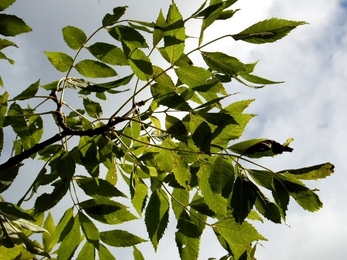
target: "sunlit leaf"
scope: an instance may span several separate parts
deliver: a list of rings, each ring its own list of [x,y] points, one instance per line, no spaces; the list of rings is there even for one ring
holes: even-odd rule
[[[147,48],[148,46],[144,37],[136,30],[128,26],[120,25],[118,25],[111,28],[107,29],[110,35],[118,41],[123,42],[135,48]]]
[[[152,43],[153,41],[153,46],[155,46],[160,42],[163,37],[163,29],[165,26],[166,21],[164,16],[162,10],[160,10],[155,24],[157,25],[154,28],[153,34],[153,38]]]
[[[109,249],[100,243],[99,244],[98,251],[98,255],[100,259],[101,260],[115,260],[115,258],[113,254],[109,251]]]
[[[94,118],[98,118],[102,116],[102,108],[100,104],[92,100],[87,97],[83,97],[83,104],[86,111],[88,115]]]

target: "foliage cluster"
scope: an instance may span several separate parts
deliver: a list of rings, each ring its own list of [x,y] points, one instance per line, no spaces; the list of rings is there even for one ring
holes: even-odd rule
[[[173,1],[165,15],[161,10],[155,22],[122,19],[127,7],[116,7],[102,19],[102,25],[89,37],[79,28],[69,25],[62,29],[63,37],[68,47],[75,51],[74,58],[63,52],[44,52],[52,65],[65,76],[47,85],[37,81],[13,98],[4,90],[0,97],[0,152],[3,148],[5,138],[3,128],[10,126],[15,134],[11,156],[0,163],[0,193],[9,189],[15,180],[25,159],[41,161],[42,167],[28,190],[18,202],[0,202],[0,255],[8,255],[10,259],[28,259],[40,254],[43,258],[66,259],[115,259],[108,247],[133,247],[135,260],[145,259],[136,245],[148,241],[157,249],[168,225],[169,214],[173,213],[177,221],[175,240],[181,259],[198,259],[201,236],[206,227],[211,228],[227,254],[221,259],[254,259],[257,242],[265,239],[249,221],[266,219],[275,223],[284,223],[290,198],[294,199],[303,209],[314,212],[321,208],[322,203],[316,193],[302,182],[324,178],[333,172],[333,165],[329,163],[298,169],[292,169],[275,172],[257,163],[255,159],[290,152],[290,139],[284,144],[265,138],[236,142],[242,135],[247,124],[255,115],[243,112],[254,100],[240,100],[229,104],[227,86],[232,80],[253,88],[279,83],[253,74],[257,62],[245,63],[227,53],[217,51],[208,53],[204,48],[223,38],[255,44],[275,42],[304,22],[273,18],[259,22],[236,34],[223,35],[209,42],[204,42],[204,33],[215,21],[231,19],[238,10],[230,9],[237,0],[212,0],[204,2],[189,18],[184,18]],[[0,35],[13,36],[32,30],[20,18],[2,12],[16,0],[7,0],[0,3]],[[148,239],[113,226],[143,217],[148,234]],[[56,224],[49,210],[56,206],[66,195],[71,197],[71,206],[66,208],[61,220]],[[56,124],[56,134],[42,142],[43,131],[48,128],[43,118],[51,116]],[[186,29],[192,20],[201,20],[200,35],[187,36]],[[93,42],[94,35],[105,29],[112,39],[108,42]],[[102,103],[108,100],[119,106],[105,116]],[[159,66],[151,58],[154,52],[158,53],[168,66]],[[191,57],[192,53],[200,53],[204,64],[197,67]],[[81,106],[64,101],[67,95],[75,95],[81,102]],[[33,209],[21,209],[23,200],[35,199]],[[0,49],[17,45],[4,37],[0,42]],[[195,37],[196,47],[191,50],[186,49],[186,39]],[[97,222],[111,225],[111,230],[99,232]],[[119,190],[119,177],[128,185],[128,191]],[[35,233],[42,234],[42,242],[33,241],[30,236]],[[129,93],[129,98],[120,103],[119,94]],[[81,52],[88,52],[92,58],[81,60]],[[44,105],[53,104],[54,109],[41,112]],[[77,71],[82,78],[70,77],[71,70]],[[51,192],[42,192],[43,187],[52,186]],[[145,90],[152,94],[146,99],[142,99]],[[0,58],[13,62],[0,51]],[[81,192],[89,199],[79,201]],[[36,99],[43,99],[38,105],[31,105]],[[78,138],[77,144],[71,142],[72,137]],[[129,199],[128,206],[120,202]],[[110,81],[99,81],[112,76]],[[78,174],[83,167],[85,174]],[[134,210],[128,210],[131,204]]]

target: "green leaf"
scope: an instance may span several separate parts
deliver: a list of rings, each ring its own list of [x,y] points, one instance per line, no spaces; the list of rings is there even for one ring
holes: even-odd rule
[[[14,15],[10,15],[1,13],[0,16],[0,34],[1,34],[5,36],[15,36],[22,33],[26,33],[32,31],[32,29],[20,18]]]
[[[210,78],[211,78],[212,74],[211,72],[203,68],[198,67],[194,66],[182,66],[176,69],[175,70],[175,71],[180,81],[192,88],[203,87],[201,86],[206,85],[206,80]]]
[[[190,174],[188,163],[180,156],[175,153],[174,152],[173,161],[173,165],[172,163],[173,168],[173,172],[176,180],[182,187],[189,188],[189,184],[191,179],[191,172]]]
[[[35,96],[38,90],[39,84],[40,84],[40,80],[39,80],[32,84],[26,89],[21,93],[12,99],[15,100],[22,100],[29,99]]]
[[[163,29],[164,40],[164,44],[165,50],[168,55],[170,63],[173,64],[180,58],[184,51],[186,34],[185,33],[185,29],[184,25],[183,18],[174,2],[171,3],[166,19],[166,23]]]
[[[198,228],[193,222],[190,216],[184,211],[183,211],[178,221],[177,226],[178,230],[175,234],[175,238],[178,249],[179,250],[180,258],[184,260],[193,260],[198,259],[200,242],[200,237],[201,233]]]
[[[88,241],[93,242],[98,241],[100,237],[99,234],[99,232],[97,228],[93,222],[85,215],[81,212],[79,212],[78,215],[79,221],[81,224],[81,226],[82,230]]]
[[[11,46],[18,48],[18,46],[13,42],[7,39],[4,39],[0,38],[0,50],[5,48]]]
[[[61,260],[70,259],[73,257],[75,251],[80,243],[82,242],[83,238],[81,235],[80,228],[80,223],[78,217],[72,217],[71,220],[72,220],[72,224],[71,228],[66,236],[62,241],[61,244],[58,249],[57,255],[57,260]]]
[[[105,243],[111,246],[118,247],[126,247],[133,246],[140,243],[148,241],[137,236],[126,231],[120,230],[111,230],[109,231],[100,232],[100,240]]]
[[[96,178],[81,177],[83,176],[80,177],[75,179],[76,182],[81,189],[88,195],[95,198],[102,197],[113,197],[117,196],[126,197],[126,195],[120,191],[114,186],[108,182],[102,179]]]
[[[273,185],[274,189],[272,191],[272,195],[275,201],[279,208],[282,217],[285,221],[286,212],[288,208],[289,200],[290,197],[289,194],[284,185],[279,179],[275,178],[273,180]]]
[[[4,215],[9,215],[14,216],[14,217],[28,220],[35,221],[35,220],[33,217],[18,206],[15,205],[11,203],[5,202],[0,202],[0,213]]]
[[[129,64],[132,70],[137,77],[141,80],[146,81],[151,78],[152,74],[153,74],[153,70],[151,62],[147,55],[139,49],[137,48],[133,48],[133,46],[127,46],[123,43],[123,47],[127,56]],[[130,49],[127,48],[130,47]]]
[[[23,164],[17,164],[16,166],[5,169],[0,171],[0,193],[1,193],[8,189],[12,184],[17,175],[18,175],[19,169]]]
[[[111,65],[118,65],[122,66],[129,65],[128,61],[123,51],[118,47],[114,45],[106,43],[101,42],[97,42],[86,48],[90,53],[96,58],[103,62],[107,63]]]
[[[229,159],[225,158],[222,156],[218,156],[215,161],[213,165],[211,173],[209,177],[209,181],[211,189],[214,193],[220,193],[224,196],[222,197],[228,198],[233,186],[234,180],[235,179],[234,168]]]
[[[45,251],[49,253],[52,249],[54,246],[53,244],[52,246],[53,236],[53,235],[56,229],[54,222],[54,220],[50,212],[49,212],[47,216],[43,226],[48,232],[49,233],[44,233],[42,234],[43,242],[43,246]]]
[[[147,48],[148,46],[144,37],[136,30],[128,26],[120,25],[119,25],[108,29],[107,30],[111,36],[120,42],[127,43],[125,44],[134,48],[134,49],[139,48]]]
[[[87,37],[83,30],[73,26],[67,26],[62,29],[63,37],[65,41],[70,48],[74,50],[77,50],[82,47],[85,43],[87,39]]]
[[[107,65],[98,61],[90,60],[85,59],[77,63],[74,67],[82,76],[93,78],[102,78],[116,76],[117,74],[114,69],[113,69]]]
[[[189,203],[189,192],[187,189],[179,188],[174,188],[172,192],[171,200],[172,208],[176,217],[176,218],[178,221],[181,214],[185,209]]]
[[[199,170],[197,173],[198,180],[202,195],[204,196],[204,199],[209,208],[218,215],[222,216],[226,216],[227,212],[227,199],[223,197],[220,193],[214,193],[211,188],[209,180],[212,170],[212,164],[208,162],[203,161],[200,166]]]
[[[220,52],[202,52],[202,56],[204,60],[209,67],[211,69],[220,73],[222,73],[230,76],[234,76],[241,72],[246,71],[246,69],[245,65],[236,58]]]
[[[146,209],[145,222],[149,236],[153,245],[154,249],[157,250],[158,244],[163,235],[166,228],[168,224],[169,216],[169,199],[165,191],[160,189],[156,189],[152,194]]]
[[[203,122],[203,118],[199,116],[191,115],[190,126],[190,128],[193,134],[192,133],[192,138],[194,142],[195,145],[203,152],[207,154],[210,154],[211,150],[210,148],[212,136],[211,129],[209,125],[204,120]]]
[[[64,215],[63,215],[55,229],[53,234],[52,235],[52,241],[50,245],[52,247],[53,247],[59,242],[60,242],[65,239],[66,235],[67,236],[71,229],[73,225],[73,208],[68,208],[64,213]]]
[[[142,254],[140,250],[135,246],[133,246],[133,250],[134,248],[133,252],[134,260],[145,260],[145,259]]]
[[[55,188],[54,186],[53,192],[48,194],[44,193],[37,198],[35,202],[35,213],[41,213],[46,211],[55,206],[64,196],[67,192],[69,187],[68,183],[66,183],[62,181],[58,181],[54,183]]]
[[[100,242],[99,244],[98,251],[99,259],[102,260],[115,260],[115,258],[111,252],[103,245]]]
[[[140,216],[142,212],[142,211],[144,207],[148,192],[148,189],[146,185],[143,181],[144,180],[140,179],[137,175],[132,174],[131,184],[132,182],[131,189],[132,203],[135,209]]]
[[[208,7],[201,12],[199,13],[204,15],[202,25],[200,30],[199,45],[200,46],[203,40],[203,37],[205,29],[209,27],[221,14],[225,7],[225,2],[219,2],[219,0],[216,4],[216,2],[211,2],[209,7]]]
[[[221,113],[229,113],[238,124],[229,123],[231,124],[218,126],[213,133],[211,144],[220,146],[221,147],[226,148],[231,140],[235,140],[241,136],[247,124],[254,115],[252,114],[242,114],[243,110],[248,107],[253,100],[245,100],[241,101],[238,101],[228,105],[225,109],[221,110]]]
[[[251,182],[246,179],[242,179],[239,177],[237,177],[233,187],[232,194],[230,202],[230,206],[231,206],[233,213],[232,211],[233,216],[237,222],[241,224],[248,215],[252,209],[254,205],[256,199],[257,191],[257,187]]]
[[[86,111],[89,116],[95,118],[100,118],[102,115],[102,108],[100,104],[92,100],[87,97],[83,96],[83,104]]]
[[[45,53],[51,63],[57,70],[61,72],[65,72],[68,71],[73,64],[73,59],[68,55],[64,53],[60,52],[49,52],[45,51]]]
[[[123,6],[121,7],[117,7],[113,9],[113,14],[111,14],[107,13],[104,17],[102,21],[103,28],[104,27],[110,26],[116,23],[124,14],[126,10],[127,6]]]
[[[10,64],[14,64],[15,62],[15,61],[9,58],[1,51],[0,52],[0,59],[2,59],[7,60]]]
[[[93,244],[88,241],[86,241],[78,255],[76,259],[77,260],[94,260],[95,258],[95,248]]]
[[[298,169],[294,169],[286,170],[278,172],[279,174],[283,174],[286,176],[297,179],[306,180],[315,180],[319,179],[324,178],[330,175],[334,172],[334,165],[328,162],[328,163],[321,164],[313,166]]]
[[[188,134],[188,132],[185,126],[181,120],[175,117],[171,116],[167,114],[165,120],[165,125],[167,133],[171,135],[173,137],[181,141],[185,140],[187,138]]]
[[[106,198],[95,198],[97,199],[92,199],[84,201],[78,204],[89,216],[102,223],[109,224],[117,224],[132,220],[137,219],[133,214],[128,211],[127,207],[119,203]]]
[[[248,173],[257,184],[261,186],[267,188],[265,189],[273,190],[274,186],[274,173],[272,172],[267,171],[263,170],[258,170],[250,169],[249,168]]]
[[[156,22],[156,26],[154,27],[153,36],[153,46],[158,46],[156,45],[160,42],[164,35],[163,33],[163,29],[165,26],[166,21],[164,16],[162,10],[160,10]]]
[[[232,36],[235,40],[242,40],[250,43],[261,44],[265,43],[274,42],[286,36],[289,32],[297,27],[297,26],[307,24],[307,22],[301,21],[293,21],[282,19],[274,18],[270,18],[272,19],[265,20],[257,23],[249,27],[241,32],[237,34]]]
[[[276,179],[278,179],[285,188],[289,195],[294,198],[297,203],[304,209],[309,211],[312,212],[318,211],[323,205],[323,204],[318,196],[313,191],[306,187],[302,183],[295,179],[290,178],[282,175],[276,175]]]
[[[244,221],[240,226],[233,218],[226,218],[228,219],[223,219],[215,223],[215,232],[223,237],[230,247],[235,259],[240,259],[240,256],[246,251],[251,251],[250,244],[255,241],[264,240],[266,241],[267,239],[258,233],[256,229],[250,224]]]
[[[85,168],[92,177],[98,177],[100,169],[99,164],[100,166],[100,157],[98,151],[97,146],[93,137],[83,136],[81,136],[80,139],[78,147],[79,149],[79,156],[82,163]]]
[[[281,217],[280,212],[278,208],[275,203],[272,202],[258,189],[256,193],[257,198],[256,196],[255,206],[259,213],[260,213],[266,218],[275,223],[281,223]]]
[[[6,9],[10,6],[15,2],[17,1],[15,0],[3,0],[2,2],[1,0],[0,7],[0,11],[2,11]]]
[[[277,84],[285,82],[283,81],[274,81],[270,80],[254,75],[246,73],[244,73],[240,72],[239,75],[240,76],[244,79],[252,83],[264,85]]]

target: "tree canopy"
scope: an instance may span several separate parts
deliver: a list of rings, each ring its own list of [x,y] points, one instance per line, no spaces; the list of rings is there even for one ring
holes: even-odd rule
[[[241,84],[249,88],[260,89],[267,85],[283,83],[259,76],[254,73],[257,62],[245,63],[229,53],[218,50],[211,51],[215,42],[225,39],[253,44],[274,43],[305,22],[273,18],[259,22],[235,34],[226,34],[209,41],[203,40],[208,28],[216,21],[231,19],[238,9],[233,9],[234,0],[212,0],[203,2],[199,9],[186,18],[182,16],[178,6],[173,1],[166,12],[161,11],[153,21],[142,21],[124,18],[128,6],[117,6],[103,17],[100,27],[90,35],[72,25],[62,28],[62,37],[74,55],[59,50],[44,52],[54,68],[63,74],[61,78],[49,83],[34,82],[15,97],[10,97],[0,76],[0,152],[9,148],[5,127],[15,133],[9,158],[0,157],[0,193],[11,189],[26,160],[34,160],[41,168],[32,170],[36,177],[19,201],[0,201],[0,254],[12,259],[32,259],[36,256],[57,259],[115,259],[111,247],[132,247],[135,260],[146,258],[136,245],[149,242],[156,251],[169,224],[177,226],[174,240],[181,259],[198,259],[200,242],[205,229],[212,229],[225,254],[221,259],[255,259],[257,243],[267,239],[252,226],[252,221],[270,221],[274,223],[285,223],[290,198],[305,210],[315,212],[323,206],[315,190],[306,186],[305,181],[322,179],[333,173],[334,166],[329,162],[297,169],[272,170],[258,162],[258,158],[278,156],[285,152],[292,152],[292,137],[283,142],[259,136],[241,141],[245,127],[255,114],[244,112],[254,100],[235,100],[236,95],[230,91],[230,84]],[[16,0],[4,0],[0,5],[0,49],[19,46],[10,38],[32,29],[20,18],[5,11]],[[139,220],[145,225],[148,237],[118,227],[121,223]],[[65,196],[71,199],[58,222],[50,212]],[[200,31],[193,36],[186,33],[191,21],[201,21]],[[95,41],[95,35],[104,30],[109,34],[109,42]],[[50,136],[43,131],[55,124],[55,133]],[[13,64],[13,60],[0,51],[0,58]],[[32,201],[32,208],[22,208],[23,201]],[[112,102],[114,111],[103,109],[107,102]],[[108,225],[109,230],[99,231],[99,223]],[[194,40],[195,48],[188,49],[186,43]],[[175,215],[176,223],[169,223],[169,214]],[[77,72],[81,77],[71,77],[72,72]],[[120,182],[125,182],[127,189],[122,189]]]

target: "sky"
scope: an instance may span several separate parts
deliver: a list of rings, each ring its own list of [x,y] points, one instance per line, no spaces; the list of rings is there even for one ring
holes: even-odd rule
[[[242,9],[231,20],[224,25],[220,22],[205,31],[206,40],[228,33],[236,33],[258,21],[274,17],[296,20],[307,21],[309,25],[300,26],[285,38],[275,43],[262,45],[254,45],[241,42],[233,42],[229,39],[212,46],[214,50],[221,50],[237,57],[243,62],[248,63],[260,60],[254,73],[267,78],[285,83],[264,88],[259,90],[249,89],[234,82],[228,86],[231,92],[241,92],[234,96],[235,100],[253,98],[257,99],[246,111],[259,114],[249,124],[242,139],[265,137],[273,139],[281,143],[290,137],[294,138],[294,152],[260,161],[265,165],[274,170],[303,167],[328,162],[335,164],[335,173],[326,179],[306,183],[310,187],[319,189],[319,195],[325,206],[315,214],[305,211],[294,203],[290,203],[286,225],[253,223],[262,235],[268,238],[269,242],[262,242],[257,249],[257,259],[264,260],[347,259],[347,226],[344,219],[347,214],[346,197],[347,184],[345,151],[347,120],[347,89],[345,85],[347,81],[347,50],[347,1],[329,0],[294,0],[290,1],[270,0],[257,1],[247,0],[239,0],[233,7]],[[15,41],[21,48],[5,52],[9,57],[15,60],[16,64],[11,66],[0,60],[0,72],[6,88],[13,97],[39,78],[43,84],[59,79],[64,76],[51,66],[43,51],[61,51],[73,54],[62,40],[61,29],[67,25],[72,25],[81,28],[89,35],[100,26],[100,22],[105,13],[110,12],[116,6],[129,5],[125,18],[153,21],[161,8],[165,14],[171,1],[167,0],[122,1],[96,0],[85,1],[81,0],[69,1],[19,0],[5,12],[20,16],[33,28],[33,32],[16,37]],[[147,259],[179,259],[174,240],[175,220],[171,219],[170,226],[160,244],[156,255],[149,243],[138,246]],[[208,228],[203,235],[199,259],[217,258],[225,254]],[[176,2],[184,17],[193,12],[203,1],[191,1],[177,0]],[[36,174],[35,164],[27,160],[25,167],[25,176],[19,176],[25,181]],[[115,251],[117,259],[132,259],[132,251],[127,249]],[[130,224],[124,226],[146,238],[145,228]],[[6,193],[4,198],[15,199],[22,182]],[[188,33],[193,35],[199,28],[194,26]],[[10,151],[3,151],[2,157],[8,155]],[[59,209],[54,211],[59,216]]]

